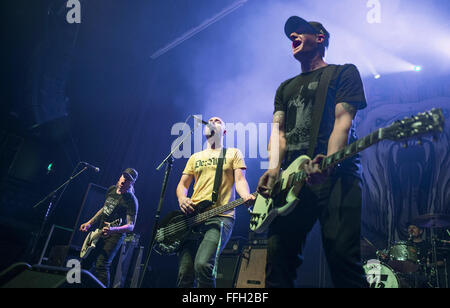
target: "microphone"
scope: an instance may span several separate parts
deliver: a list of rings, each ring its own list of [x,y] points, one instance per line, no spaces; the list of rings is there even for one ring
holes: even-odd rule
[[[193,118],[198,121],[205,125],[209,128],[210,128],[211,132],[211,136],[213,136],[216,132],[216,128],[210,123],[205,121],[198,117],[194,115],[192,115]]]
[[[193,118],[198,121],[205,125],[209,126],[211,125],[210,123],[205,121],[201,118],[198,117],[194,115],[192,115]]]
[[[93,169],[95,172],[99,172],[100,170],[100,168],[94,166],[86,162],[79,162],[89,168]]]

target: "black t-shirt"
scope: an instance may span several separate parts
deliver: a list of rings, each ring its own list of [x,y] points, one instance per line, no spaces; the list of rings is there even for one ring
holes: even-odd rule
[[[409,244],[414,246],[416,249],[417,257],[421,262],[425,262],[428,255],[431,251],[431,245],[427,242],[424,240],[420,242],[418,242],[408,241]]]
[[[138,202],[133,193],[116,194],[116,186],[111,186],[106,193],[106,197],[105,202],[103,208],[103,212],[102,217],[100,221],[100,226],[102,226],[104,222],[110,223],[122,217],[122,225],[126,224],[126,216],[128,215],[133,216],[137,214],[138,208]]]
[[[313,106],[315,102],[316,93],[320,79],[325,67],[313,71],[301,74],[282,83],[277,90],[275,98],[275,111],[285,111],[285,127],[287,147],[286,159],[283,166],[286,167],[299,156],[307,153],[309,148]],[[355,65],[351,64],[347,64],[338,66],[329,84],[326,101],[319,131],[315,154],[327,154],[328,140],[333,129],[335,117],[335,104],[344,102],[352,105],[357,109],[362,109],[367,106],[362,81],[359,73]],[[359,175],[359,156],[355,155],[342,163],[338,170],[356,175]],[[357,139],[353,125],[349,134],[348,144],[352,143]]]

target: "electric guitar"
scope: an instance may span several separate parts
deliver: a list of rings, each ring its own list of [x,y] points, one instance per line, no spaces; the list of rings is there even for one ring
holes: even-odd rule
[[[156,232],[154,248],[160,255],[171,255],[177,253],[188,236],[192,233],[195,226],[219,214],[222,214],[246,202],[241,198],[229,203],[209,209],[213,204],[210,200],[203,201],[196,205],[194,212],[187,215],[179,210],[168,213],[161,221]],[[256,196],[256,192],[251,195]]]
[[[87,236],[84,242],[80,252],[80,258],[85,259],[89,256],[90,252],[95,249],[97,243],[100,238],[104,238],[107,237],[103,235],[102,228],[101,229],[100,227],[95,230],[90,232]],[[118,226],[122,223],[122,219],[120,218],[116,220],[114,220],[111,224],[110,222],[110,227],[114,227]]]
[[[257,233],[264,233],[275,217],[288,215],[295,207],[299,201],[298,195],[306,181],[307,175],[304,170],[304,166],[310,159],[307,155],[302,155],[292,162],[287,169],[282,172],[271,191],[268,199],[260,195],[257,196],[250,219],[250,229]],[[398,141],[433,133],[442,132],[443,129],[444,119],[441,109],[433,109],[427,112],[420,113],[415,116],[396,121],[388,127],[381,128],[347,146],[335,153],[323,159],[320,169],[325,170],[332,167],[363,150],[383,140],[389,140]],[[405,140],[404,146],[408,145]]]

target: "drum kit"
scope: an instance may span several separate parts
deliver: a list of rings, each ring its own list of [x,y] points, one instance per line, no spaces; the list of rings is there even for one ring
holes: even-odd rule
[[[450,282],[447,263],[450,259],[450,241],[438,238],[436,234],[443,229],[450,238],[450,232],[445,229],[450,227],[450,216],[435,214],[429,214],[420,216],[413,220],[412,224],[422,229],[428,229],[430,232],[430,239],[418,245],[412,241],[398,241],[393,243],[386,249],[378,250],[367,238],[362,238],[361,243],[361,256],[365,261],[363,267],[365,271],[367,279],[371,288],[448,288]],[[420,245],[422,249],[418,248]]]

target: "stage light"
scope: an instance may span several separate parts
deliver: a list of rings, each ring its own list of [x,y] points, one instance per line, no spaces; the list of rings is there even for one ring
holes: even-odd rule
[[[414,68],[414,71],[418,71],[417,72],[422,70],[422,67],[420,66],[414,66],[413,70]]]
[[[47,167],[47,175],[51,174],[52,172],[53,174],[53,164],[51,161]]]
[[[376,79],[378,79],[382,76],[379,74],[378,74],[374,75],[375,80]]]

